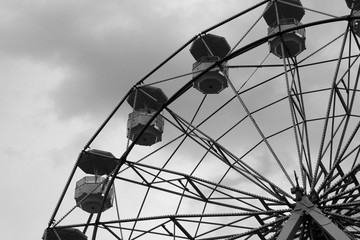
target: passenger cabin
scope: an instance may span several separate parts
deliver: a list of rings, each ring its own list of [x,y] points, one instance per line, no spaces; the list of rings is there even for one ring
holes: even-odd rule
[[[86,240],[88,239],[86,235],[84,233],[77,229],[73,228],[59,228],[55,229],[51,228],[47,228],[49,229],[46,229],[42,238],[44,240],[60,240],[58,239],[65,240]]]
[[[161,89],[156,87],[148,86],[144,86],[142,87],[136,88],[132,91],[127,99],[127,101],[134,111],[128,115],[127,130],[127,138],[132,141],[136,141],[136,145],[150,146],[162,140],[162,135],[164,128],[164,122],[163,118],[159,113],[155,118],[145,130],[143,130],[148,123],[154,115],[161,107],[167,101],[167,97]]]
[[[107,181],[104,177],[98,176],[94,176],[87,176],[83,178],[76,183],[75,195],[75,199],[78,206],[85,211],[89,213],[99,213],[103,200],[105,200],[104,206],[101,210],[101,212],[105,211],[113,206],[114,190],[113,185],[105,199],[104,194],[108,185]]]
[[[116,159],[112,153],[100,150],[94,149],[90,149],[92,150],[83,151],[81,154],[79,161],[79,166],[84,172],[88,174],[99,175],[108,175],[115,169],[118,164],[118,159]]]
[[[356,10],[360,10],[360,0],[345,0],[347,4],[348,8]]]
[[[360,17],[360,0],[345,0],[347,4],[347,5],[352,11],[352,16],[359,17]],[[354,32],[357,36],[360,36],[360,29],[359,24],[360,26],[360,20],[353,20],[351,24],[352,27]]]
[[[274,37],[269,40],[269,44],[270,52],[274,54],[280,58],[286,58],[295,57],[299,54],[306,49],[305,42],[306,37],[304,28],[299,28],[302,24],[301,25],[301,20],[305,13],[300,0],[285,0],[280,2],[278,1],[272,1],[269,3],[263,16],[268,26],[268,35],[275,35]],[[290,31],[282,34],[276,35],[278,33],[288,30]],[[298,29],[293,30],[289,30],[289,29],[296,28]]]
[[[225,38],[217,35],[211,34],[208,34],[201,36],[195,40],[190,48],[190,52],[196,61],[192,66],[193,78],[197,78],[192,86],[204,94],[216,94],[220,92],[228,86],[227,82],[228,74],[228,70],[227,63],[223,62],[220,66],[216,66],[205,73],[201,73],[210,67],[218,61],[226,56],[230,51],[230,47],[228,43]],[[199,77],[197,76],[202,75]]]

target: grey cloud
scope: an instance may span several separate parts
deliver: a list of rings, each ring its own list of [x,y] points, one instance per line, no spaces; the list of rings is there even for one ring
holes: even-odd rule
[[[169,42],[168,39],[175,39],[170,36],[176,33],[176,21],[180,20],[170,15],[159,16],[154,8],[147,1],[140,7],[133,1],[124,1],[119,4],[109,1],[98,3],[76,3],[67,1],[59,3],[48,3],[24,4],[17,2],[6,6],[11,13],[10,26],[3,22],[0,41],[1,50],[8,58],[28,58],[63,70],[65,77],[62,83],[54,90],[52,94],[56,110],[60,117],[72,117],[84,114],[104,114],[104,110],[109,111],[131,86],[163,59],[181,43],[175,42]]]

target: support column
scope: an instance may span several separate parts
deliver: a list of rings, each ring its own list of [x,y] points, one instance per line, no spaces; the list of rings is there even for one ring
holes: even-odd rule
[[[296,203],[295,207],[277,239],[278,240],[292,240],[294,237],[304,219],[304,213],[312,217],[312,218],[324,232],[328,234],[329,237],[334,240],[351,240],[344,232],[325,215],[322,212],[319,208],[310,201],[308,197],[304,196],[300,201]]]

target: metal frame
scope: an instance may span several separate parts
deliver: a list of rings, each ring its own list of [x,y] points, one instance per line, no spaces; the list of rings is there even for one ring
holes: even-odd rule
[[[330,88],[313,91],[303,91],[300,70],[318,63],[307,63],[307,58],[299,61],[295,58],[284,59],[283,64],[266,67],[284,67],[283,72],[256,85],[245,89],[236,89],[232,79],[227,79],[234,96],[199,123],[195,124],[194,120],[206,99],[205,95],[190,121],[171,109],[171,105],[190,89],[194,81],[211,69],[267,43],[269,39],[299,28],[287,29],[257,40],[232,52],[186,83],[159,109],[149,121],[148,126],[158,115],[162,114],[166,122],[182,133],[172,141],[179,142],[173,154],[181,148],[184,141],[190,140],[205,152],[203,159],[199,159],[199,164],[203,163],[205,157],[211,156],[224,164],[228,168],[227,172],[235,172],[268,195],[263,196],[228,186],[220,180],[210,181],[197,177],[191,173],[178,172],[165,168],[174,155],[169,156],[163,167],[142,163],[142,158],[138,161],[132,161],[127,158],[135,146],[135,141],[130,144],[119,159],[119,165],[109,177],[110,184],[105,192],[106,196],[115,182],[130,183],[144,189],[145,194],[136,218],[126,219],[120,218],[118,209],[118,219],[111,221],[102,219],[102,212],[98,213],[95,218],[92,213],[85,222],[65,225],[59,225],[66,216],[55,222],[55,218],[77,170],[78,158],[48,225],[48,229],[83,228],[85,234],[89,227],[93,227],[92,240],[96,240],[98,229],[103,229],[116,239],[123,239],[123,233],[127,232],[130,239],[140,239],[144,236],[167,237],[175,239],[247,239],[254,237],[261,239],[317,239],[319,233],[326,239],[345,240],[360,237],[360,223],[357,217],[360,213],[360,187],[356,175],[360,168],[358,160],[360,152],[360,144],[354,143],[360,126],[360,116],[356,110],[355,97],[360,90],[359,83],[360,69],[354,78],[352,69],[358,62],[359,55],[352,56],[353,49],[360,50],[358,39],[354,38],[349,24],[343,35],[343,44],[338,58],[329,60],[338,63]],[[178,209],[183,201],[190,200],[203,204],[203,212],[195,214],[178,214],[178,210],[172,215],[141,217],[142,208],[146,204],[150,190],[163,192],[179,198]],[[297,194],[293,196],[258,171],[244,160],[249,155],[262,145],[265,145],[274,160]],[[292,131],[295,139],[302,187],[303,191],[299,192],[299,183],[295,184],[283,163],[272,148],[271,139],[283,133]],[[241,96],[282,75],[286,80],[287,96],[277,99],[258,109],[250,109]],[[202,125],[228,104],[235,101],[239,102],[246,114],[218,138],[214,138],[202,130]],[[259,142],[245,153],[237,154],[221,144],[222,137],[242,123],[250,120],[260,137]],[[265,134],[253,116],[283,101],[288,101],[292,123],[279,132]],[[307,106],[302,96],[325,91],[330,92],[329,103],[326,107],[326,116],[320,119],[312,119],[307,116]],[[311,159],[311,135],[308,125],[320,120],[325,122],[317,159]],[[85,146],[84,150],[88,149],[101,132],[122,106],[132,90],[129,91]],[[214,26],[199,34],[201,36],[271,1],[263,1],[258,4]],[[197,35],[137,83],[134,88],[144,84],[148,78],[197,38]],[[303,24],[302,28],[355,19],[352,15]],[[226,208],[233,211],[221,213],[207,213],[205,210],[212,207]],[[340,75],[340,64],[347,63],[348,71]],[[123,176],[123,172],[129,172],[137,178],[131,179]],[[153,151],[150,155],[167,148],[166,144]],[[211,226],[211,230],[203,230],[199,225]],[[344,166],[344,162],[353,164],[350,170]],[[347,44],[350,38],[356,42],[355,46]],[[255,227],[247,225],[247,221],[254,222]],[[150,228],[144,228],[143,222],[149,223]]]

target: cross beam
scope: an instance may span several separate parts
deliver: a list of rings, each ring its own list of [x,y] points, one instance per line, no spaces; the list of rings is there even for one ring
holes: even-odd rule
[[[289,218],[285,224],[277,239],[278,240],[293,240],[295,235],[299,228],[299,227],[304,220],[304,214],[311,216],[313,220],[317,223],[319,227],[327,233],[329,237],[333,240],[351,240],[343,231],[326,216],[322,213],[320,209],[310,201],[308,197],[304,196],[301,200],[297,202]]]

